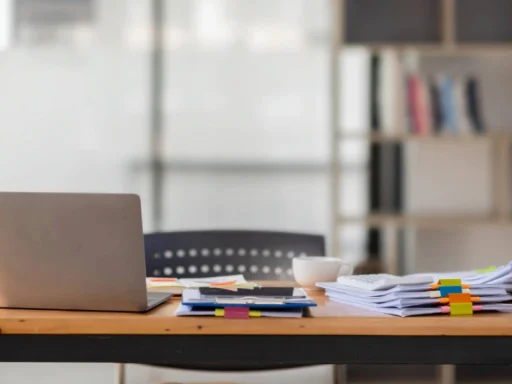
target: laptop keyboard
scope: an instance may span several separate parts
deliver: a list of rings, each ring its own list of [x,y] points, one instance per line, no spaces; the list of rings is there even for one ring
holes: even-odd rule
[[[147,294],[147,306],[150,307],[157,304],[157,303],[162,301],[163,297],[161,293],[157,293],[149,292]]]
[[[147,300],[147,305],[150,306],[156,303],[157,301],[158,303],[158,299],[148,297]]]

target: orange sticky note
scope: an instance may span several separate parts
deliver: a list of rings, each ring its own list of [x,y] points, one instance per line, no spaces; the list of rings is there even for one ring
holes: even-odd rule
[[[449,294],[448,296],[450,304],[451,303],[469,303],[473,301],[470,293],[459,293],[455,294]]]
[[[212,287],[221,286],[232,285],[236,283],[236,280],[232,280],[228,281],[215,283],[211,283],[210,286]]]
[[[150,280],[148,281],[153,282],[174,282],[178,280],[175,278],[158,278],[152,277],[148,279]]]
[[[432,290],[437,290],[442,285],[438,284],[432,284],[431,287]],[[467,289],[471,287],[470,286],[469,284],[461,284],[461,285],[463,289]]]

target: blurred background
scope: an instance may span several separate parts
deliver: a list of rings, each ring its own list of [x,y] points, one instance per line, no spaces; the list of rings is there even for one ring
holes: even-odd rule
[[[331,254],[358,265],[359,271],[384,271],[402,273],[479,268],[508,262],[512,223],[510,155],[512,110],[509,106],[512,95],[512,2],[505,0],[0,0],[0,191],[129,192],[142,196],[144,231],[202,229],[258,229],[319,233],[327,235]],[[348,367],[348,382],[408,382],[429,383],[510,382],[511,369],[498,367]],[[1,383],[113,382],[114,365],[0,364]],[[128,383],[147,383],[174,377],[203,381],[206,376],[178,374],[152,368],[128,367]],[[281,382],[330,382],[332,371],[326,366],[283,374]],[[273,375],[236,375],[240,383],[272,382]]]

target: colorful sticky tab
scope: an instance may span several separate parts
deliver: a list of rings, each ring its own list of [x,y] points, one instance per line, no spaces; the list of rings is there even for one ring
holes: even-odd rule
[[[468,300],[465,298],[461,299],[461,301],[456,301],[452,301],[455,299],[451,298],[454,294],[450,294],[449,296],[450,297],[440,298],[439,301],[441,304],[445,304],[461,302],[471,302],[473,303],[478,302],[481,300],[480,297],[471,297],[470,296],[469,301],[462,301],[463,300]],[[457,294],[454,295],[458,295],[459,294]]]
[[[450,315],[454,316],[465,315],[472,315],[473,313],[473,307],[472,303],[450,303]]]
[[[434,290],[438,290],[441,285],[439,284],[432,284],[430,288],[430,289]],[[467,289],[471,288],[470,287],[470,285],[468,284],[461,284],[462,288]]]
[[[439,285],[444,286],[461,286],[462,284],[461,279],[440,279],[439,281]]]
[[[496,271],[496,266],[488,266],[490,267],[479,269],[477,269],[476,272],[481,273],[489,273],[494,271],[495,269]]]
[[[244,318],[249,318],[249,308],[245,307],[228,307],[224,308],[224,317],[227,318],[239,318],[237,319]]]
[[[261,312],[258,310],[250,310],[249,312],[249,316],[252,317],[261,317]]]
[[[150,277],[147,279],[151,282],[176,282],[177,280],[177,278],[160,278]]]
[[[457,293],[455,294],[449,294],[448,297],[450,303],[469,303],[473,301],[470,293]],[[475,297],[475,298],[477,302],[479,298]]]
[[[441,286],[440,285],[439,290],[441,297],[446,297],[450,294],[463,293],[463,290],[461,286],[460,285],[458,286]]]
[[[220,308],[216,308],[215,311],[215,316],[218,317],[224,317],[224,309]]]

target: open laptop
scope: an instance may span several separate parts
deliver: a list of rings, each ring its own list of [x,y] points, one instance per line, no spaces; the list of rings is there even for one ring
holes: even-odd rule
[[[0,192],[0,307],[46,309],[115,311],[143,312],[151,309],[167,300],[172,295],[167,293],[148,293],[146,289],[146,275],[140,199],[137,195],[115,194],[22,193]]]

